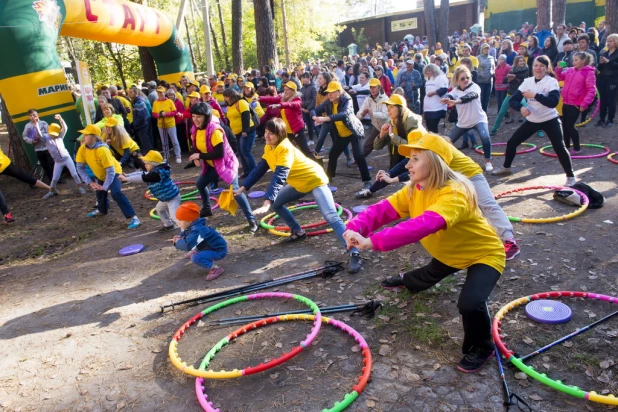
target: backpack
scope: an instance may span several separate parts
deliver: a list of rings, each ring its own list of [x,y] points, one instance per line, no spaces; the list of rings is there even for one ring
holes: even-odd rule
[[[578,183],[572,186],[572,187],[585,194],[589,200],[588,209],[597,209],[602,207],[605,199],[601,194],[584,183]],[[582,197],[576,192],[567,188],[555,191],[553,197],[556,200],[564,204],[574,206],[580,206],[584,203]]]
[[[255,127],[257,128],[260,124],[260,118],[257,114],[255,110],[249,102],[244,98],[243,98],[249,105],[250,116],[252,121],[253,121]],[[239,106],[237,103],[236,108],[240,113],[240,111]]]

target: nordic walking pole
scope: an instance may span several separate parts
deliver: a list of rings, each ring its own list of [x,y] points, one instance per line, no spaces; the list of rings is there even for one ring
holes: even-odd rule
[[[531,353],[520,358],[522,362],[544,352],[549,349],[582,333],[589,330],[595,326],[617,315],[618,315],[618,311],[616,311],[580,329],[557,340]]]

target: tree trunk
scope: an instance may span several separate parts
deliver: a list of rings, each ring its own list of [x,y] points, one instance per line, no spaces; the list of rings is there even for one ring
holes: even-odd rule
[[[437,39],[441,44],[444,50],[448,50],[449,40],[448,41],[449,29],[450,0],[441,0],[440,5],[439,11],[438,30],[438,35]]]
[[[243,54],[242,31],[242,0],[232,0],[232,52],[233,72],[240,74],[244,69]]]
[[[605,19],[606,39],[609,34],[618,33],[618,0],[606,0],[605,11]]]
[[[196,63],[192,45],[190,32],[187,20],[185,17],[184,21],[187,39],[189,49],[192,62],[194,69],[195,72],[199,72],[199,68],[197,64]]]
[[[222,60],[221,52],[219,48],[217,39],[214,30],[212,23],[212,20],[209,20],[209,24],[210,28],[212,41],[214,46],[216,57],[217,55],[217,60],[220,61]],[[218,69],[217,68],[213,68],[213,74],[217,73]]]
[[[140,62],[142,69],[143,77],[145,82],[156,80],[158,75],[157,74],[156,66],[153,58],[150,53],[146,47],[142,47],[138,47]]]
[[[552,5],[552,0],[537,0],[537,25],[540,30],[551,29],[552,13],[551,9]]]
[[[285,51],[285,55],[286,65],[289,70],[290,66],[289,49],[288,34],[288,30],[285,5],[285,0],[281,0],[281,6],[283,31]]]
[[[72,64],[72,68],[76,68],[76,62],[78,59],[76,55],[75,50],[73,46],[72,41],[70,37],[62,36],[63,39],[67,48],[68,54]]]
[[[224,57],[225,59],[226,70],[229,70],[230,66],[228,48],[227,40],[226,39],[225,26],[221,7],[220,0],[217,0],[217,4],[219,19],[220,20],[222,37]]]
[[[425,21],[427,40],[428,44],[435,45],[437,37],[437,28],[435,12],[435,5],[434,0],[423,0],[424,11]]]
[[[254,0],[255,27],[256,31],[256,43],[258,63],[260,67],[267,65],[273,67],[277,67],[278,61],[276,46],[274,26],[273,13],[270,0]]]
[[[553,28],[560,24],[565,24],[566,16],[566,0],[552,0],[552,12]]]
[[[27,154],[22,144],[22,139],[15,126],[10,115],[4,99],[0,94],[2,121],[6,126],[9,137],[9,148],[6,154],[10,156],[14,164],[21,169],[26,170],[30,170],[31,166],[31,163]]]
[[[192,11],[191,16],[194,27],[196,26],[194,21],[193,18],[199,18],[200,15],[199,10],[195,4],[194,0],[190,1]],[[198,41],[196,42],[197,56],[198,60],[201,64],[204,62],[203,57],[203,55],[201,51],[200,42]]]
[[[122,58],[117,56],[117,55],[113,50],[111,43],[105,41],[105,45],[109,54],[115,65],[124,88],[126,91],[126,82],[123,69]]]

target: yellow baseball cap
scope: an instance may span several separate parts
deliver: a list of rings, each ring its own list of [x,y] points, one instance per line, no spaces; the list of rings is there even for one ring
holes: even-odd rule
[[[295,83],[291,81],[288,81],[288,82],[284,84],[284,86],[291,89],[295,91],[297,91],[297,87]]]
[[[52,123],[51,125],[50,123],[48,130],[48,134],[55,137],[59,136],[61,130],[61,126],[60,125],[56,123]]]
[[[370,87],[381,86],[381,82],[377,78],[373,78],[369,81],[369,85]]]
[[[235,80],[235,75],[233,74],[229,74],[227,77],[228,80]]]
[[[199,90],[200,94],[212,93],[210,87],[206,85],[202,85]]]
[[[225,86],[225,83],[222,81],[217,81],[217,86]]]
[[[192,98],[200,98],[200,94],[194,91],[195,92],[190,93],[187,97]],[[208,92],[210,92],[209,90]],[[204,93],[206,93],[205,91]]]
[[[528,48],[528,44],[526,42],[522,42],[519,46],[519,47],[523,47]]]
[[[430,133],[425,133],[418,139],[408,139],[410,143],[404,145],[400,145],[398,149],[399,154],[403,156],[409,156],[413,149],[429,150],[435,153],[443,159],[447,165],[452,161],[453,157],[450,145],[445,139],[438,135]]]
[[[194,85],[194,86],[199,88],[200,86],[200,84],[195,80],[193,80],[189,82],[190,85]]]
[[[164,87],[160,86],[156,89],[157,92],[161,92],[165,93],[166,91],[166,89]]]
[[[154,164],[158,164],[163,163],[163,158],[161,154],[157,151],[153,150],[150,150],[146,155],[142,156],[140,156],[140,159],[146,163]]]
[[[255,89],[255,86],[253,82],[249,81],[244,85],[244,87],[252,89]]]
[[[108,117],[110,118],[106,118],[106,121],[104,125],[107,127],[113,127],[118,125],[119,124],[117,119],[113,117]]]
[[[331,81],[328,85],[327,89],[325,90],[328,94],[329,93],[337,91],[341,91],[343,90],[341,85],[340,83],[335,81]]]
[[[392,94],[388,100],[381,103],[384,104],[404,107],[407,107],[407,103],[404,97],[400,95],[396,94]]]
[[[100,137],[101,135],[101,129],[97,126],[93,124],[89,124],[82,130],[78,130],[78,132],[83,134],[84,135],[94,135]]]

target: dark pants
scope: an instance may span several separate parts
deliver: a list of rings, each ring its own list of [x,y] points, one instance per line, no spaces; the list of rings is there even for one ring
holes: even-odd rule
[[[380,131],[371,125],[367,125],[369,126],[365,126],[365,136],[363,146],[363,153],[366,158],[373,150],[373,144],[375,140],[380,133]]]
[[[475,264],[467,268],[467,275],[458,300],[458,309],[462,316],[464,335],[462,346],[463,354],[468,353],[472,346],[487,350],[494,350],[491,334],[491,321],[486,309],[486,302],[501,274],[494,268],[485,264]],[[405,273],[403,279],[405,286],[413,292],[418,292],[428,289],[448,276],[461,270],[446,265],[433,258],[427,266]]]
[[[118,174],[116,174],[112,183],[109,188],[113,199],[117,203],[125,218],[133,218],[136,214],[129,200],[121,191],[122,183],[118,178]],[[97,190],[96,192],[97,208],[100,213],[104,215],[108,214],[109,205],[108,194],[108,190]],[[104,182],[96,179],[98,184],[103,185]]]
[[[500,112],[502,105],[503,102],[506,96],[507,90],[496,90],[495,94],[496,96],[496,100],[498,109],[498,113]]]
[[[186,153],[190,153],[188,138],[187,133],[186,125],[184,121],[182,121],[182,122],[176,125],[177,136],[180,147],[182,152]]]
[[[563,117],[562,115],[563,127],[564,141],[566,148],[569,148],[571,140],[573,141],[573,145],[575,150],[580,150],[580,145],[579,134],[575,125],[580,111],[578,107],[571,105],[563,104],[563,110],[562,108]]]
[[[331,127],[331,134],[333,141],[333,145],[329,154],[329,159],[327,171],[327,175],[330,179],[334,178],[336,174],[337,162],[339,157],[349,143],[351,144],[353,156],[361,174],[361,179],[363,182],[372,180],[371,179],[366,160],[363,154],[362,143],[362,138],[353,133],[353,134],[348,137],[344,138],[339,137],[335,127]]]
[[[547,135],[556,154],[568,178],[569,177],[574,177],[571,158],[565,146],[562,127],[560,119],[557,117],[548,121],[540,123],[535,123],[525,120],[515,132],[512,137],[508,140],[505,155],[504,167],[510,167],[516,155],[516,151],[518,146],[540,130],[544,131]]]
[[[318,134],[316,129],[314,125],[314,122],[310,114],[311,113],[307,113],[303,112],[302,114],[303,120],[307,127],[308,140],[313,140],[313,136],[315,132],[316,138]]]
[[[32,186],[36,184],[37,180],[27,174],[12,163],[0,174],[10,176]]]
[[[608,122],[614,122],[616,111],[616,100],[618,89],[618,78],[604,79],[606,78],[597,78],[597,86],[600,97],[600,119],[605,121],[607,115]]]
[[[4,197],[1,191],[0,193],[0,213],[3,215],[5,215],[9,213],[8,205],[7,205]]]
[[[478,86],[480,87],[481,91],[481,97],[480,95],[482,108],[487,113],[489,101],[491,96],[492,83],[491,81],[488,83],[479,83]]]
[[[315,148],[315,153],[319,153],[323,146],[326,138],[329,133],[331,129],[331,123],[324,123],[316,128],[318,137],[318,139]],[[344,151],[345,156],[349,159],[350,155],[347,145]]]
[[[154,118],[150,118],[150,134],[152,138],[153,145],[153,149],[156,150],[162,151],[162,144],[157,123],[158,119]]]
[[[287,134],[289,140],[293,142],[300,150],[306,157],[317,162],[317,160],[310,148],[309,148],[307,140],[304,133],[303,128],[295,134]]]
[[[591,111],[593,106],[596,104],[598,99],[595,97],[593,101],[589,107],[581,113],[581,122],[582,122],[586,121],[588,116]]]
[[[145,155],[150,151],[154,149],[154,145],[152,139],[152,137],[149,126],[146,126],[139,129],[134,129],[134,133],[140,147],[141,153]]]
[[[35,151],[37,159],[41,165],[44,170],[45,175],[49,180],[51,182],[53,178],[53,172],[54,162],[51,156],[47,150],[42,151]]]
[[[422,114],[424,111],[424,98],[426,94],[426,90],[425,86],[421,86],[419,89],[420,93],[420,113],[418,114]],[[421,73],[421,76],[423,76],[423,73]]]
[[[400,177],[399,181],[404,182],[409,180],[409,173],[405,167],[409,159],[405,158],[395,165],[387,172],[390,177]],[[374,193],[390,184],[384,181],[380,180],[375,182],[374,182],[370,189],[371,193]]]

